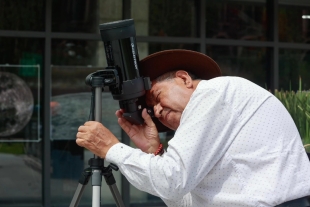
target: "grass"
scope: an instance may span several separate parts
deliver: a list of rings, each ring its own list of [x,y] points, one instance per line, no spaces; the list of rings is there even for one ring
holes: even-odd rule
[[[301,79],[300,77],[299,85],[299,89],[297,92],[291,91],[282,91],[275,90],[275,96],[281,101],[288,111],[292,117],[297,127],[303,142],[305,148],[306,148],[307,152],[310,152],[310,91],[303,91],[301,87]]]

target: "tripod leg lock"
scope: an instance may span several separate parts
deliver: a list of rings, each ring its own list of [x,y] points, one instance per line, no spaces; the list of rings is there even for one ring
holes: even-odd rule
[[[80,177],[79,182],[80,184],[85,185],[88,183],[90,178],[92,174],[92,169],[90,168],[86,168],[82,173]]]
[[[109,172],[103,173],[103,175],[107,184],[111,186],[112,185],[116,183],[115,179],[112,173],[112,170],[109,170]]]

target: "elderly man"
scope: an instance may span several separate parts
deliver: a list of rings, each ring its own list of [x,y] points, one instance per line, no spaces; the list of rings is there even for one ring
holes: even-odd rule
[[[79,127],[76,140],[77,144],[88,149],[97,155],[118,166],[122,174],[136,187],[141,190],[159,197],[169,206],[220,207],[236,207],[307,206],[306,196],[310,195],[310,165],[294,122],[282,104],[271,93],[247,80],[237,77],[220,77],[221,73],[219,67],[210,57],[197,52],[185,50],[167,50],[150,55],[141,61],[142,75],[151,77],[152,83],[152,89],[146,93],[146,103],[153,108],[155,117],[160,121],[155,123],[144,108],[142,115],[146,123],[142,125],[132,125],[122,117],[122,109],[116,112],[119,124],[139,149],[135,149],[119,142],[117,138],[106,128],[98,122],[90,121]],[[174,136],[168,143],[168,148],[164,151],[157,132],[168,129],[176,130]]]

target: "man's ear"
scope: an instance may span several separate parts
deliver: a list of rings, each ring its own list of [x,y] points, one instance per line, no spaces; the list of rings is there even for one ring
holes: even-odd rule
[[[175,75],[177,76],[175,77],[181,78],[184,82],[184,84],[188,87],[192,87],[193,85],[192,80],[188,73],[186,71],[182,70],[178,70]]]

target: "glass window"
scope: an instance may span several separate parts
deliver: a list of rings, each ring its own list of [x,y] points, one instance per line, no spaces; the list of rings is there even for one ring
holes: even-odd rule
[[[103,45],[102,41],[75,40],[66,39],[53,39],[52,42],[52,64],[54,65],[87,66],[106,66],[106,59]]]
[[[122,18],[122,0],[110,0],[90,1],[80,0],[72,1],[52,0],[52,32],[62,32],[99,33],[99,24],[123,19]]]
[[[26,204],[31,206],[40,205],[42,197],[42,161],[41,159],[42,155],[41,151],[42,145],[40,114],[41,96],[41,73],[44,43],[42,39],[22,38],[10,38],[0,37],[0,139],[0,180],[1,184],[0,191],[0,203],[7,206]]]
[[[266,58],[266,48],[245,47],[237,46],[217,46],[213,45],[211,46],[207,46],[207,54],[217,62],[221,69],[223,76],[237,76],[245,78],[259,85],[264,88],[266,88],[266,79],[267,71],[266,67],[267,63]]]
[[[145,43],[139,42],[137,43],[139,55],[140,60],[141,60],[150,54],[164,50],[175,49],[185,49],[190,50],[199,51],[199,46],[198,44],[182,43]]]
[[[0,64],[12,64],[17,65],[15,64],[28,65],[33,65],[40,64],[41,67],[43,62],[44,41],[43,39],[23,38],[0,37]]]
[[[192,0],[180,0],[176,1],[170,0],[151,0],[147,1],[143,0],[136,0],[131,2],[131,17],[135,20],[135,24],[136,30],[138,36],[164,36],[187,37],[196,37],[199,31],[197,25],[198,20],[197,19],[199,12],[199,8],[197,8],[196,1]]]
[[[43,60],[43,56],[42,52],[44,43],[42,39],[18,38],[10,38],[0,37],[0,53],[2,54],[0,58],[0,109],[1,113],[0,124],[0,141],[9,139],[15,141],[19,140],[24,141],[28,140],[32,141],[40,139],[39,129],[40,127],[40,120],[41,84],[41,79]]]
[[[0,164],[1,168],[0,173],[0,180],[1,184],[0,191],[1,195],[0,202],[2,206],[20,206],[24,205],[33,206],[38,206],[41,204],[42,194],[42,182],[41,159],[37,155],[32,153],[28,147],[28,143],[1,143],[0,152]],[[32,149],[34,153],[37,153],[40,149],[41,143],[32,143]],[[27,150],[24,148],[27,147]]]
[[[293,1],[288,4],[281,4],[286,2],[284,1],[279,1],[279,12],[278,16],[279,32],[279,41],[284,42],[293,42],[304,43],[309,44],[310,22],[310,3],[307,1],[300,1],[296,0],[298,1]]]
[[[299,78],[301,78],[301,84],[302,90],[309,90],[310,88],[310,69],[309,71],[310,65],[310,52],[309,50],[287,49],[280,49],[279,54],[279,89],[288,90],[292,90],[297,91],[299,88]]]
[[[228,39],[249,40],[259,40],[266,41],[266,28],[267,24],[266,13],[266,3],[263,1],[258,1],[254,3],[254,1],[248,1],[250,2],[242,1],[225,0],[217,1],[212,1],[206,0],[206,38]]]
[[[40,0],[17,1],[5,0],[0,0],[0,30],[14,30],[23,31],[28,30],[43,31],[45,26],[44,24],[45,16],[45,5],[44,1]]]

